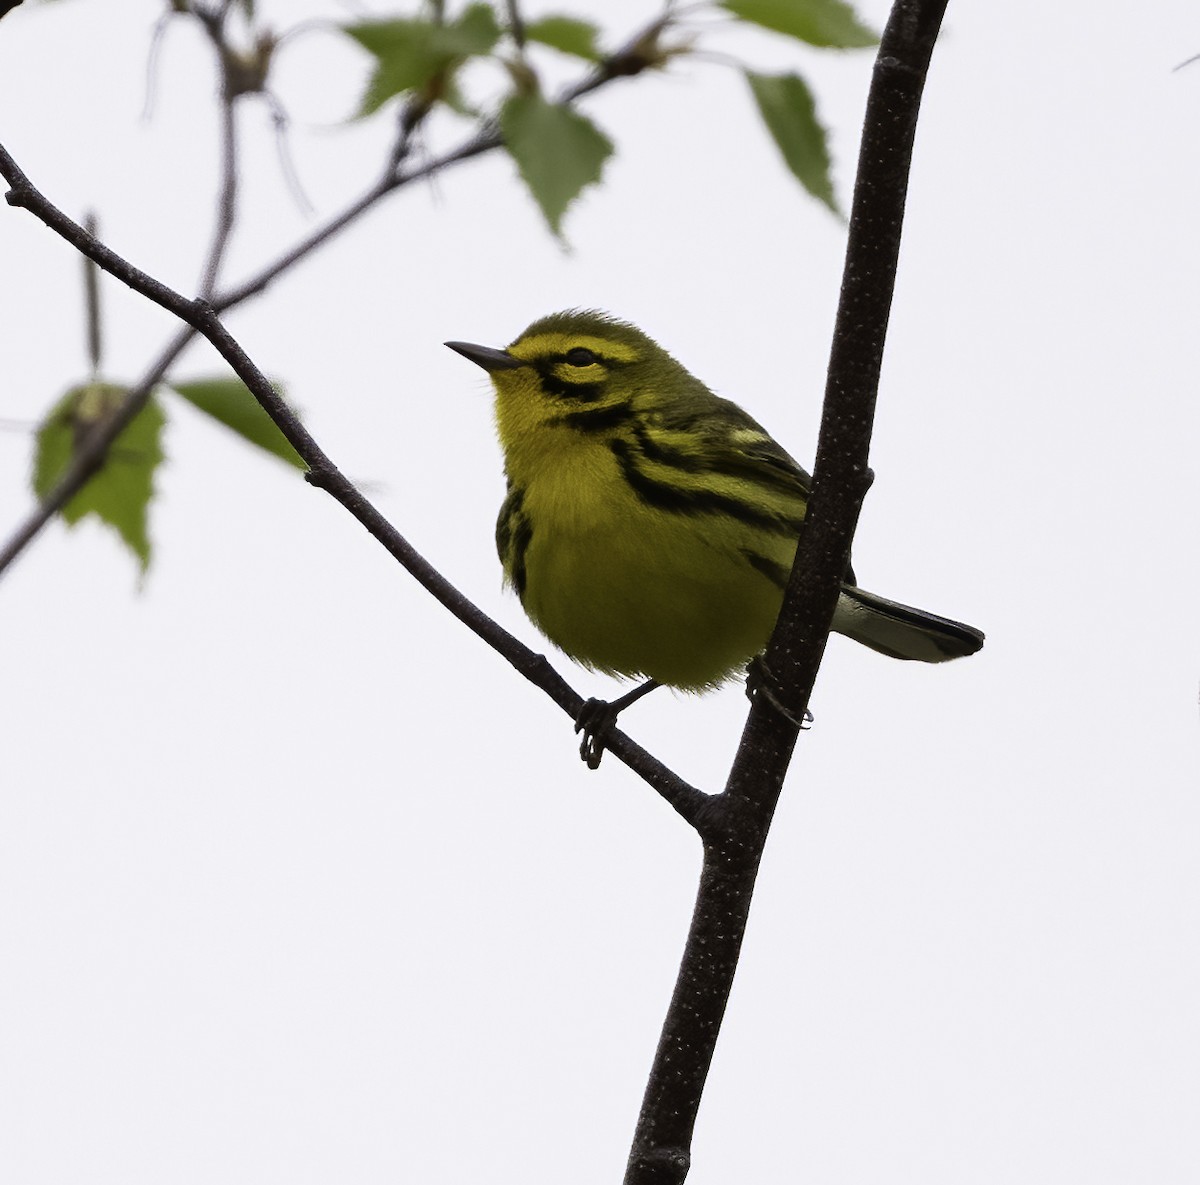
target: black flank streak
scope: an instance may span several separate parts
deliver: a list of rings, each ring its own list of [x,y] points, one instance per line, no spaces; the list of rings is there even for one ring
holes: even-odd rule
[[[526,587],[526,570],[525,559],[527,550],[533,535],[532,523],[527,516],[521,515],[517,523],[513,541],[514,550],[513,565],[513,582],[519,598],[523,600]]]
[[[498,554],[502,562],[505,562],[512,545],[513,532],[515,520],[523,511],[524,489],[519,487],[513,487],[510,482],[497,519],[495,539]]]
[[[525,556],[533,534],[532,523],[523,510],[524,490],[518,487],[510,489],[501,508],[496,527],[496,545],[502,564],[512,572],[512,580],[519,597],[523,597],[526,584]]]

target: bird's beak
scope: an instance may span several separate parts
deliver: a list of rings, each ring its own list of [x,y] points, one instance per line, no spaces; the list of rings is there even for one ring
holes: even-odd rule
[[[478,365],[489,372],[519,368],[527,364],[504,350],[460,341],[447,341],[445,345]]]

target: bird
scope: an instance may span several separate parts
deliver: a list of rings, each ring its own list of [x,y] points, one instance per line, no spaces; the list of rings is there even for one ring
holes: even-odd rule
[[[734,402],[717,395],[640,328],[601,311],[570,309],[537,319],[504,349],[455,340],[444,344],[488,372],[494,388],[496,425],[508,487],[497,521],[496,543],[505,578],[533,623],[552,643],[585,668],[644,683],[614,701],[588,700],[576,723],[583,759],[595,769],[618,712],[658,685],[699,693],[724,683],[763,653],[773,629],[791,570],[812,484],[812,477],[760,424]],[[976,653],[985,639],[977,628],[869,593],[846,572],[831,629],[891,658],[938,663]]]

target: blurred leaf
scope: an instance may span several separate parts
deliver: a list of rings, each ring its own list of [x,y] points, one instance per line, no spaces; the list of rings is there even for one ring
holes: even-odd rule
[[[565,53],[591,61],[598,61],[603,56],[597,45],[599,29],[590,22],[564,16],[548,16],[525,25],[525,39],[546,45]]]
[[[444,80],[439,92],[439,100],[446,107],[462,117],[483,121],[484,113],[480,108],[469,101],[462,92],[453,76]]]
[[[390,99],[406,91],[431,89],[439,92],[429,97],[441,98],[440,91],[450,82],[447,77],[468,57],[489,53],[500,37],[500,30],[491,7],[485,4],[472,4],[452,23],[442,25],[423,19],[399,19],[361,22],[341,28],[378,60],[359,107],[358,116],[370,115]]]
[[[746,77],[765,123],[779,148],[788,167],[810,193],[836,214],[840,214],[830,175],[830,161],[825,130],[817,119],[812,94],[803,80],[795,75],[768,76],[747,71]]]
[[[561,238],[561,221],[566,208],[586,186],[599,180],[604,162],[613,150],[612,142],[585,117],[560,104],[549,103],[536,93],[511,96],[501,110],[500,125],[505,145],[554,233]]]
[[[852,8],[841,0],[719,0],[719,6],[739,18],[796,38],[814,46],[833,48],[861,48],[876,45],[880,39],[870,28],[860,22]]]
[[[307,466],[245,385],[237,378],[214,378],[182,383],[172,383],[169,387],[198,409],[239,435],[245,440],[296,467],[305,470]],[[282,390],[277,383],[272,385],[282,394]]]
[[[137,557],[143,574],[149,566],[151,548],[147,530],[147,510],[153,494],[153,472],[164,458],[159,439],[167,417],[153,397],[114,441],[100,469],[64,507],[61,516],[72,526],[91,513],[115,529]],[[37,432],[32,483],[37,498],[45,498],[53,489],[76,454],[79,444],[93,427],[114,415],[128,396],[126,389],[110,384],[94,383],[71,389],[53,408]]]

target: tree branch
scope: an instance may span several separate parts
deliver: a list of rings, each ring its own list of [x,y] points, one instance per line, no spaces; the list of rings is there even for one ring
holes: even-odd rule
[[[947,0],[897,0],[882,38],[867,104],[840,301],[835,325],[811,497],[789,587],[764,663],[769,693],[756,697],[724,792],[708,801],[700,826],[706,842],[694,916],[639,1117],[624,1185],[679,1185],[688,1173],[695,1119],[736,968],[760,859],[812,686],[819,669],[862,500],[870,483],[868,458],[880,369],[895,279],[912,148],[924,80]]]
[[[578,716],[584,701],[543,657],[528,648],[479,609],[421,556],[330,460],[267,379],[228,332],[210,304],[181,295],[116,254],[47,200],[32,184],[5,148],[0,144],[0,173],[12,186],[6,197],[9,204],[29,210],[52,230],[110,274],[186,323],[191,329],[179,335],[151,370],[161,376],[194,331],[207,339],[226,360],[310,468],[305,479],[337,500],[448,610],[500,654],[529,681],[540,688],[573,719]],[[681,816],[693,824],[710,798],[680,778],[624,734],[614,731],[607,748],[658,792]],[[126,422],[135,414],[132,397],[123,405],[119,416]],[[147,393],[160,378],[155,378],[144,386]]]
[[[766,659],[767,694],[757,697],[724,792],[710,798],[680,779],[622,733],[614,733],[607,747],[660,793],[702,835],[704,860],[691,928],[640,1114],[625,1178],[626,1185],[678,1185],[688,1174],[693,1126],[737,964],[763,846],[823,651],[861,502],[869,483],[868,454],[878,379],[894,281],[911,150],[923,83],[946,0],[897,0],[882,41],[869,96],[811,500],[789,589]],[[361,198],[302,244],[238,288],[212,297],[213,304],[188,299],[151,278],[106,248],[46,201],[0,145],[0,171],[10,182],[9,204],[25,207],[101,267],[183,320],[190,327],[175,338],[138,389],[144,400],[195,332],[211,341],[311,468],[307,480],[329,492],[444,606],[573,717],[583,701],[544,659],[504,631],[440,575],[340,473],[225,329],[216,313],[253,295],[388,193],[440,167],[490,150],[501,143],[495,127],[485,127],[441,160],[411,171],[402,170],[403,158]],[[649,64],[635,41],[562,97],[567,101]],[[99,459],[125,423],[120,423],[97,449]]]

